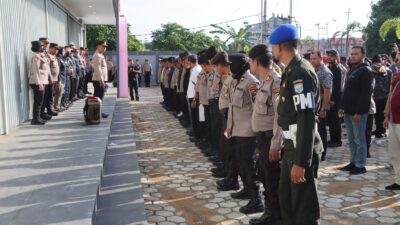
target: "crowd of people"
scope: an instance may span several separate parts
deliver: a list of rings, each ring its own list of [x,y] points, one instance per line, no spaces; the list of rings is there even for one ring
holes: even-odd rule
[[[389,190],[400,190],[400,86],[400,55],[396,45],[390,55],[381,54],[367,59],[365,48],[361,46],[352,47],[350,57],[342,57],[336,50],[314,51],[301,56],[298,51],[299,35],[296,26],[285,24],[280,26],[271,33],[268,45],[256,45],[248,52],[229,53],[219,52],[212,46],[195,54],[183,51],[177,58],[173,57],[161,59],[158,75],[163,96],[162,105],[175,116],[188,131],[189,138],[215,166],[211,170],[213,177],[222,178],[215,183],[219,191],[235,190],[231,197],[237,199],[249,199],[248,204],[240,208],[240,212],[247,214],[264,212],[261,217],[251,219],[250,224],[254,225],[261,224],[310,225],[319,223],[320,215],[316,181],[320,162],[329,157],[329,148],[342,147],[342,125],[344,121],[347,132],[350,152],[349,164],[339,169],[354,175],[365,174],[367,157],[371,157],[369,150],[372,134],[377,139],[385,137],[389,128],[389,141],[388,150],[397,181],[385,188]],[[259,192],[261,182],[264,188],[264,203]],[[239,177],[244,185],[240,188]]]
[[[41,38],[37,41],[31,41],[31,53],[29,57],[29,84],[33,92],[34,99],[31,124],[34,125],[43,125],[53,117],[66,110],[77,100],[85,98],[86,95],[92,95],[88,90],[88,83],[92,81],[94,88],[94,95],[102,100],[107,87],[106,83],[108,80],[108,72],[107,65],[104,54],[107,46],[106,42],[100,40],[97,44],[96,51],[91,59],[88,56],[88,48],[77,47],[73,42],[66,46],[60,46],[56,43],[50,43],[48,38]],[[109,116],[103,112],[102,118]]]

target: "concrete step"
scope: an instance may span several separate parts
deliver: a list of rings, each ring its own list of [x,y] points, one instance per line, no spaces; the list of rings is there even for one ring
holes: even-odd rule
[[[134,132],[129,101],[125,99],[117,99],[116,105],[111,126],[111,130],[109,138],[103,166],[101,182],[99,188],[96,204],[93,224],[98,225],[124,225],[131,224],[138,225],[147,224],[141,181],[140,173],[136,151],[136,146],[134,136]]]

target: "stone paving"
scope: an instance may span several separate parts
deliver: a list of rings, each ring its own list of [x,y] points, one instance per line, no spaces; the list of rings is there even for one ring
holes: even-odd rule
[[[209,170],[212,166],[200,152],[194,144],[189,141],[186,132],[172,114],[164,110],[159,103],[161,99],[159,88],[141,88],[141,102],[131,102],[132,113],[136,134],[136,140],[144,194],[146,211],[149,224],[167,225],[204,224],[218,224],[222,225],[247,224],[250,218],[260,216],[260,213],[249,216],[239,213],[239,207],[248,202],[233,199],[229,196],[231,192],[218,192],[215,183],[217,179],[212,177]],[[400,192],[385,191],[384,187],[394,181],[393,172],[385,168],[388,158],[386,150],[387,140],[383,139],[373,143],[371,150],[372,158],[368,159],[367,168],[368,172],[364,175],[352,176],[336,169],[348,163],[349,153],[346,143],[342,148],[328,149],[327,161],[321,163],[320,169],[319,192],[322,216],[321,225],[378,225],[400,224]]]

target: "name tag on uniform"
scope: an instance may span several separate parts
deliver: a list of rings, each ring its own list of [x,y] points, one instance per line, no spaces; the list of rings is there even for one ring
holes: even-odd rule
[[[282,129],[282,135],[284,139],[291,139],[291,135],[290,131],[283,131]]]

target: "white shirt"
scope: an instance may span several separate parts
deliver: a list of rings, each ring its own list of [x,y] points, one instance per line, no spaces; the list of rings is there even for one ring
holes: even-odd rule
[[[191,69],[190,74],[190,78],[187,93],[187,98],[194,98],[195,96],[195,85],[197,81],[198,77],[199,74],[202,70],[201,66],[197,64],[196,66]]]

